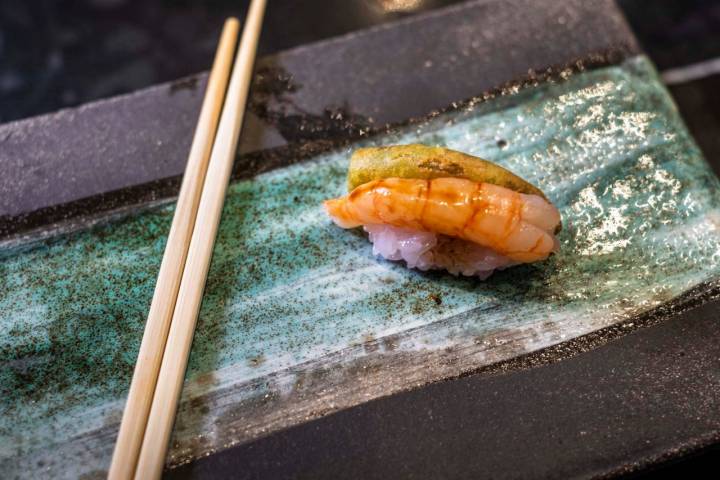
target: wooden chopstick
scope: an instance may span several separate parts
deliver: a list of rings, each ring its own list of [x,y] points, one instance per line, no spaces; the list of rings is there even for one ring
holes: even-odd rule
[[[157,379],[188,250],[212,147],[229,78],[239,30],[239,21],[231,17],[225,22],[208,82],[179,194],[175,212],[166,245],[138,356],[108,476],[110,480],[132,479],[140,451]]]
[[[135,475],[136,479],[151,479],[160,477],[165,462],[166,452],[183,383],[189,353],[204,289],[222,209],[236,151],[249,89],[266,0],[253,0],[250,5],[210,160],[186,262],[157,383]]]

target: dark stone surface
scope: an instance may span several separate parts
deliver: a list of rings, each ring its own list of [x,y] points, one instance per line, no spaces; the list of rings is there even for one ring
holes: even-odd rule
[[[714,301],[684,312],[667,321],[637,331],[585,353],[537,368],[496,375],[480,373],[380,399],[228,450],[168,472],[166,479],[200,478],[347,478],[584,478],[629,473],[720,439],[720,346],[719,301]]]
[[[720,73],[689,82],[670,86],[669,88],[688,127],[716,174],[720,175],[720,93]]]
[[[180,174],[184,168],[203,92],[204,82],[194,88],[173,89],[171,84],[157,87],[49,115],[0,126],[0,161],[4,174],[0,179],[0,217],[16,215]]]
[[[173,0],[48,0],[41,1],[4,0],[0,4],[0,122],[15,120],[89,102],[193,74],[206,69],[224,18],[231,15],[243,17],[249,0],[219,0],[207,1]],[[453,0],[304,0],[301,7],[296,0],[274,0],[269,3],[259,48],[261,55],[271,54],[288,48],[366,28],[461,1]],[[618,0],[645,49],[661,70],[699,61],[720,55],[720,4],[715,0]]]
[[[255,88],[251,110],[263,117],[249,116],[244,130],[239,151],[244,152],[304,142],[338,140],[356,137],[369,129],[426,114],[528,74],[528,69],[541,70],[581,59],[599,64],[617,61],[636,49],[633,37],[611,0],[557,2],[553,0],[479,0],[413,17],[397,23],[298,48],[262,59],[257,66],[265,78],[262,89]],[[75,215],[92,208],[115,208],[133,200],[121,190],[155,182],[163,182],[182,174],[206,78],[176,82],[49,115],[0,126],[0,164],[6,174],[0,177],[0,236]],[[113,195],[117,201],[107,202],[107,193],[122,191]],[[72,202],[81,202],[82,208],[73,210]],[[53,212],[61,204],[70,207]],[[97,196],[97,202],[86,200]]]
[[[249,0],[214,0],[210,1],[178,0],[47,0],[40,1],[3,0],[0,4],[0,122],[6,122],[78,105],[194,74],[208,68],[224,19],[229,16],[244,17]],[[259,50],[260,55],[270,54],[295,46],[365,28],[459,1],[455,0],[419,0],[413,3],[382,0],[302,0],[273,0],[268,3]]]
[[[527,75],[529,70],[541,72],[549,67],[595,56],[604,57],[611,51],[634,52],[634,40],[622,17],[609,1],[572,0],[560,2],[549,0],[482,0],[458,5],[306,47],[299,47],[275,58],[267,63],[290,73],[298,88],[291,98],[297,111],[321,114],[326,107],[343,107],[351,113],[381,123],[396,122],[425,114]]]

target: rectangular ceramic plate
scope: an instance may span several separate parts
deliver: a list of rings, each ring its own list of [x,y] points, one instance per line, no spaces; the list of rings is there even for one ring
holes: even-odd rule
[[[361,143],[377,145],[416,142],[448,146],[498,162],[541,187],[562,211],[561,252],[542,264],[508,269],[483,282],[441,273],[421,273],[375,257],[362,233],[337,229],[322,212],[320,201],[344,193],[348,154],[357,144],[230,185],[174,432],[169,464],[177,464],[289,425],[394,392],[455,375],[548,346],[627,320],[691,290],[699,293],[716,281],[720,267],[720,198],[717,182],[686,130],[647,58],[639,55],[620,64],[572,75],[558,82],[511,89],[456,110]],[[28,478],[44,472],[71,477],[107,468],[172,212],[173,204],[163,204],[118,220],[47,240],[5,244],[0,261],[0,310],[2,366],[0,373],[0,470]]]

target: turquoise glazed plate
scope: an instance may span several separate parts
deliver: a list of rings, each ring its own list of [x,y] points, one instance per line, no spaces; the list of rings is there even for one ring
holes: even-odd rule
[[[701,295],[712,290],[720,272],[720,192],[718,182],[686,130],[673,103],[646,57],[638,56],[616,65],[570,75],[561,82],[511,89],[429,120],[230,185],[173,435],[169,465],[177,465],[282,428],[375,398],[491,365],[614,325],[632,326],[632,319],[684,294]],[[30,238],[3,243],[0,254],[0,468],[9,477],[100,475],[107,469],[174,205],[165,202],[86,228],[40,240]],[[321,201],[344,193],[349,153],[360,145],[382,145],[412,142],[445,146],[493,160],[541,187],[562,212],[561,251],[547,262],[500,271],[486,281],[408,270],[401,264],[376,258],[361,232],[337,229],[322,212]]]

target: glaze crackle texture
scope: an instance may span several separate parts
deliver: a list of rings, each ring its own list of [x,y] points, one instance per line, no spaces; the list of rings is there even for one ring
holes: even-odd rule
[[[373,257],[370,244],[359,231],[344,231],[332,225],[320,206],[322,200],[344,194],[349,148],[230,185],[197,330],[169,457],[171,466],[287,426],[380,396],[505,360],[621,322],[668,302],[691,289],[714,284],[720,270],[720,192],[718,182],[685,129],[672,102],[646,57],[635,57],[620,65],[574,74],[562,82],[519,89],[371,140],[364,145],[418,142],[441,145],[496,161],[541,187],[564,215],[560,253],[543,263],[508,269],[483,282],[441,273],[422,273]],[[101,475],[107,468],[174,206],[165,204],[101,226],[46,241],[5,247],[0,258],[0,467],[5,477]]]

